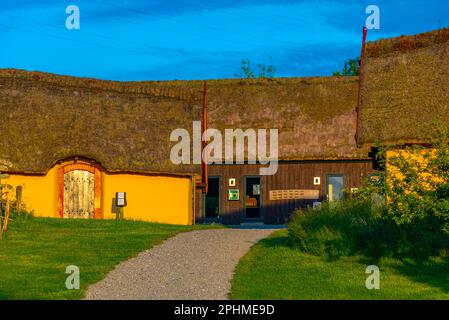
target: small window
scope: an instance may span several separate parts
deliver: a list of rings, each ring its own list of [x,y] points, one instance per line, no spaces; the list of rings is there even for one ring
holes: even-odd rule
[[[327,183],[328,199],[330,202],[335,201],[342,199],[344,190],[344,175],[328,175],[327,178]]]

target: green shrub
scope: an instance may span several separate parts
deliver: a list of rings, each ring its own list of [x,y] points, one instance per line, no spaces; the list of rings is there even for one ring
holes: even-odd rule
[[[289,227],[289,236],[292,243],[302,251],[321,256],[327,259],[335,259],[341,256],[360,254],[376,258],[384,256],[407,257],[424,259],[430,256],[435,256],[449,250],[449,144],[449,135],[443,133],[440,139],[430,150],[417,146],[400,149],[393,147],[381,148],[376,157],[386,170],[386,173],[378,173],[367,178],[363,182],[364,186],[348,199],[337,203],[325,204],[319,209],[308,208],[295,212]]]
[[[11,219],[24,220],[32,219],[34,216],[34,212],[32,211],[30,212],[23,209],[19,211],[12,209],[10,213],[10,217]]]
[[[357,251],[358,240],[361,227],[372,224],[372,220],[376,218],[376,211],[372,211],[368,202],[363,202],[341,201],[343,202],[327,203],[323,204],[319,209],[308,208],[303,210],[299,210],[295,213],[289,226],[289,236],[293,244],[301,250],[315,255],[319,255],[329,259],[334,259],[343,255],[350,255]]]
[[[449,137],[444,134],[436,144],[430,149],[425,149],[419,146],[406,147],[400,150],[391,147],[384,150],[387,155],[386,160],[387,176],[385,184],[386,195],[389,200],[388,208],[391,216],[397,224],[413,226],[423,224],[434,229],[438,227],[449,234],[449,146],[447,142]]]
[[[325,204],[319,209],[308,208],[296,211],[289,226],[288,232],[291,243],[301,251],[322,257],[327,260],[334,260],[342,256],[363,255],[374,258],[379,258],[383,256],[406,257],[421,259],[438,255],[449,246],[449,236],[440,229],[441,223],[438,217],[428,216],[419,220],[415,220],[413,224],[398,225],[387,211],[385,206],[374,205],[370,202],[366,201],[349,200],[344,202]]]
[[[17,205],[15,201],[11,201],[10,204],[10,211],[9,218],[12,219],[30,219],[35,216],[33,211],[28,211],[24,209],[17,210]],[[0,211],[0,215],[5,218],[6,210],[6,201],[2,200],[4,201],[0,201],[0,206],[1,210]]]

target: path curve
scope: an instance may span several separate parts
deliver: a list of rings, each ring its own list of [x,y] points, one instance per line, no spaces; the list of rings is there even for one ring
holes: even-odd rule
[[[87,289],[86,299],[211,299],[227,299],[235,267],[240,259],[250,248],[254,244],[274,231],[273,229],[211,229],[181,233],[148,250],[142,252],[136,257],[121,263],[102,280]]]

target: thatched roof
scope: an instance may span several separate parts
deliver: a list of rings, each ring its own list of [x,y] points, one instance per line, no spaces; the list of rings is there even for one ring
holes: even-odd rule
[[[378,142],[386,144],[419,143],[429,142],[437,130],[449,129],[449,28],[412,36],[406,36],[374,42],[367,44],[363,66],[361,88],[360,131],[358,137],[358,143],[362,145],[371,144]]]
[[[60,76],[35,72],[28,72],[16,70],[0,70],[0,111],[1,115],[0,148],[0,170],[14,172],[44,173],[59,160],[77,156],[95,160],[110,172],[128,171],[133,172],[184,173],[201,172],[198,166],[184,166],[173,165],[170,160],[170,133],[173,129],[182,128],[188,129],[192,127],[192,119],[200,119],[201,101],[198,87],[186,85],[182,88],[161,83],[138,83],[103,81]]]
[[[180,174],[200,172],[200,165],[173,165],[169,159],[171,146],[175,143],[169,141],[171,131],[177,128],[192,130],[192,121],[201,120],[202,94],[202,81],[138,82],[119,82],[69,77],[43,73],[5,69],[0,71],[0,111],[1,115],[0,148],[0,171],[38,173],[46,173],[57,161],[77,156],[95,160],[110,172],[122,172]],[[208,118],[209,128],[223,129],[228,128],[279,128],[280,159],[356,159],[367,158],[366,150],[356,148],[354,137],[356,124],[355,110],[357,89],[357,78],[306,78],[300,79],[250,80],[208,80]]]
[[[252,80],[221,80],[208,82],[208,127],[224,130],[226,128],[256,128],[279,129],[279,156],[281,160],[309,160],[362,159],[367,157],[367,150],[356,148],[355,140],[356,122],[357,78],[349,77],[317,77],[315,78],[303,78]]]

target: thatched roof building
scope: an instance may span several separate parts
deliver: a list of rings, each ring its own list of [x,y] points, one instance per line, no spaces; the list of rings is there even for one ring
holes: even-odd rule
[[[110,172],[182,174],[200,173],[200,165],[173,165],[169,158],[171,146],[175,144],[169,140],[171,131],[177,128],[192,130],[192,121],[202,119],[202,81],[138,82],[118,82],[69,77],[43,73],[5,69],[0,71],[0,106],[1,120],[0,143],[0,171],[44,174],[58,161],[77,156],[93,159]],[[218,129],[233,128],[279,128],[279,155],[281,160],[328,159],[366,159],[367,150],[355,148],[357,78],[324,78],[305,78],[265,80],[208,80],[208,127]]]
[[[365,59],[363,65],[361,86],[360,127],[358,134],[358,144],[365,145],[380,142],[385,144],[424,143],[434,136],[436,131],[449,128],[449,28],[412,36],[405,36],[368,43],[365,52]]]

